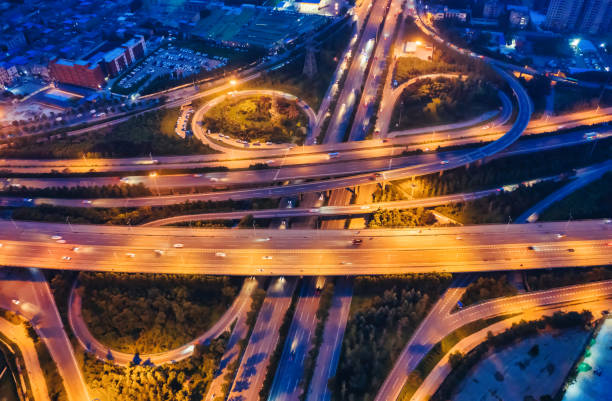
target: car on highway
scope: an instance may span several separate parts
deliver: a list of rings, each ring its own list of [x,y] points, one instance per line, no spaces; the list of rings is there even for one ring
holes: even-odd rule
[[[449,161],[447,160],[444,160],[440,161],[440,163],[441,165],[445,165],[449,164]]]
[[[216,252],[215,255],[217,257],[225,257],[227,256],[226,253],[222,252]]]
[[[185,246],[181,243],[176,243],[172,246],[175,248],[182,248]]]
[[[265,255],[267,256],[262,256],[262,260],[270,260],[274,258],[271,256]]]
[[[353,244],[351,245],[360,245],[364,242],[363,241],[362,239],[352,239],[351,243]]]
[[[58,240],[62,239],[62,236],[58,235],[52,235],[51,238],[53,240]]]
[[[69,256],[62,256],[62,257],[61,259],[65,261],[70,261],[72,258]]]
[[[165,252],[162,250],[157,249],[153,251],[155,252],[154,253],[158,256],[160,256],[164,255]]]
[[[135,258],[136,255],[133,253],[129,253],[129,252],[125,254],[127,257],[131,258]]]
[[[92,204],[92,201],[90,200],[84,200],[83,199],[82,204]]]

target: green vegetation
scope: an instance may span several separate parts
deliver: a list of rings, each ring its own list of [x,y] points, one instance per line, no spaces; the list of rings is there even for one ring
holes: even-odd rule
[[[426,315],[429,309],[449,283],[451,278],[450,274],[409,274],[405,275],[373,276],[359,276],[355,278],[353,301],[351,305],[351,315],[348,321],[342,347],[342,352],[336,376],[329,381],[336,400],[373,400],[377,391],[393,365],[394,361],[419,323]]]
[[[223,201],[199,201],[156,207],[147,206],[134,209],[128,208],[86,208],[55,206],[44,204],[39,206],[16,208],[12,214],[13,219],[20,220],[55,222],[65,222],[68,217],[73,224],[108,224],[112,225],[143,224],[147,222],[183,214],[193,214],[213,212],[222,212],[238,210],[263,209],[276,208],[279,200],[274,198],[257,199],[235,201],[231,200]]]
[[[433,208],[418,208],[398,210],[386,209],[377,210],[369,217],[368,228],[412,227],[421,226],[429,226],[439,223],[433,211],[462,224],[475,224],[498,223],[506,222],[517,217],[530,207],[563,185],[564,182],[545,181],[528,187],[521,185],[513,191],[495,193],[485,197],[464,202],[459,202],[440,206]],[[403,199],[403,195],[394,185],[387,185],[382,189],[378,188],[373,195],[374,202],[398,200]]]
[[[465,81],[460,79],[437,78],[435,79],[424,79],[404,89],[393,112],[390,125],[400,130],[405,129],[430,125],[452,123],[466,120],[478,116],[499,106],[499,99],[496,91],[491,84],[483,80],[469,78]]]
[[[82,298],[82,315],[92,335],[110,348],[131,353],[154,353],[176,348],[192,340],[203,333],[214,324],[227,309],[237,294],[238,288],[238,280],[219,276],[144,274],[112,273],[83,273],[79,277],[79,285],[78,290]]]
[[[249,141],[283,143],[303,143],[305,139],[309,125],[307,116],[300,108],[295,101],[289,101],[281,97],[259,96],[251,96],[234,99],[230,97],[212,108],[203,116],[203,127],[215,133],[222,133],[243,140]]]
[[[396,191],[398,196],[402,196],[403,192],[412,195],[416,198],[420,198],[485,189],[512,183],[518,183],[536,178],[549,176],[564,173],[569,176],[574,169],[608,160],[612,151],[612,138],[605,138],[593,143],[588,143],[539,152],[495,159],[483,165],[472,165],[446,171],[441,174],[437,173],[395,182],[404,192]]]
[[[502,297],[512,296],[517,294],[517,289],[507,282],[507,278],[506,274],[502,274],[501,276],[497,275],[486,277],[481,277],[475,282],[470,283],[467,287],[465,292],[460,300],[465,307],[490,299]]]
[[[171,400],[182,401],[203,400],[208,387],[214,376],[215,371],[223,354],[229,333],[225,333],[219,338],[211,341],[210,345],[197,345],[192,356],[176,363],[156,366],[145,363],[124,367],[101,361],[85,352],[84,359],[83,374],[93,396],[103,401],[162,401]]]
[[[612,218],[612,180],[612,172],[608,172],[599,179],[576,191],[565,198],[557,202],[541,214],[539,221],[567,220],[569,218],[577,219]]]
[[[428,226],[432,225],[436,223],[436,216],[429,210],[421,208],[416,209],[407,209],[403,210],[395,209],[378,209],[372,214],[368,222],[368,228],[384,228],[405,227]]]
[[[526,80],[524,77],[520,77],[518,80],[526,90],[532,100],[534,108],[534,114],[539,114],[545,111],[546,107],[546,97],[550,94],[551,88],[551,82],[549,78],[543,75],[535,75],[530,80]]]
[[[143,184],[141,183],[135,185],[129,184],[94,186],[56,187],[36,188],[10,186],[6,189],[0,190],[0,195],[5,196],[41,197],[58,198],[115,198],[136,197],[149,196],[153,194],[150,189]]]
[[[607,266],[603,267],[563,269],[555,269],[551,271],[545,270],[531,270],[525,271],[526,279],[527,284],[530,290],[534,291],[545,290],[552,288],[588,283],[607,280],[612,280],[612,267]]]
[[[17,138],[6,147],[0,151],[0,157],[11,158],[34,158],[39,159],[62,158],[73,158],[124,157],[174,155],[207,154],[215,152],[195,138],[182,139],[175,134],[174,129],[179,113],[178,108],[152,111],[132,117],[124,122],[104,129],[73,136],[69,136],[65,133],[59,135],[58,139],[40,142],[34,137],[25,137]]]
[[[418,76],[437,73],[454,73],[476,77],[495,82],[499,81],[497,74],[487,65],[483,62],[472,57],[458,53],[442,46],[436,45],[433,52],[431,61],[427,61],[413,56],[402,57],[398,57],[394,74],[394,79],[400,84]]]
[[[331,306],[335,287],[333,282],[328,279],[320,295],[319,304],[316,314],[317,320],[317,324],[314,337],[312,343],[312,347],[309,352],[304,363],[304,379],[300,396],[300,401],[305,401],[315,369],[316,361],[323,338],[323,333],[329,314],[329,310]]]
[[[407,379],[402,388],[397,401],[409,401],[413,395],[428,375],[438,363],[458,342],[472,334],[481,330],[499,321],[509,318],[512,315],[501,315],[490,318],[477,320],[464,325],[450,333],[432,347],[419,363],[414,371],[410,372]],[[457,363],[457,355],[454,355],[450,363]]]
[[[598,104],[602,107],[607,107],[612,106],[612,91],[605,91],[600,102],[601,88],[591,88],[581,87],[577,85],[566,83],[557,83],[555,87],[554,102],[555,113],[559,114],[584,110],[595,110]]]
[[[551,316],[545,316],[539,320],[527,322],[523,321],[513,324],[512,327],[497,335],[493,335],[489,332],[487,340],[473,349],[460,359],[455,357],[454,368],[441,385],[430,401],[441,401],[451,399],[456,387],[462,382],[473,367],[487,354],[496,350],[499,350],[525,338],[537,335],[547,329],[564,329],[577,327],[580,328],[584,327],[590,323],[593,317],[590,311],[584,311],[580,313],[576,312],[562,313],[564,312],[556,312]]]
[[[513,191],[493,194],[486,197],[469,201],[440,206],[435,208],[436,211],[463,224],[475,224],[504,223],[516,218],[535,204],[562,186],[564,182],[545,181],[531,186],[520,186]]]

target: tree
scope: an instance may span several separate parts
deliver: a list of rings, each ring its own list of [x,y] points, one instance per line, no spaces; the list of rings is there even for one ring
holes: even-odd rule
[[[463,354],[459,351],[458,351],[451,353],[449,356],[449,363],[452,369],[454,369],[458,367],[463,359]]]

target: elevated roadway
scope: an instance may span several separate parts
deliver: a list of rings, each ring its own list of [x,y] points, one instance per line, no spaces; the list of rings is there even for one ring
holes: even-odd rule
[[[328,275],[383,274],[438,271],[457,272],[512,270],[557,267],[592,266],[612,264],[612,224],[602,220],[544,223],[527,225],[486,225],[421,229],[382,229],[357,231],[341,230],[236,230],[78,225],[4,221],[0,223],[0,265],[74,270],[233,275]]]

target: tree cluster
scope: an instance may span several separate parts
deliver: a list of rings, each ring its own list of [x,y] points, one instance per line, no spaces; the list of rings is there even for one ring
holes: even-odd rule
[[[111,348],[126,352],[153,353],[175,348],[184,344],[202,334],[225,312],[237,294],[238,286],[237,280],[219,276],[107,273],[82,273],[79,277],[79,292],[82,298],[82,315],[93,336]]]
[[[357,277],[355,281],[353,301],[358,304],[347,324],[342,347],[342,353],[336,375],[329,383],[337,399],[352,401],[361,400],[367,401],[374,399],[376,393],[406,342],[450,280],[450,274],[410,274],[373,277]]]
[[[440,77],[435,79],[424,79],[405,88],[400,96],[399,103],[394,110],[391,125],[400,129],[404,129],[432,125],[458,122],[467,120],[498,107],[499,103],[497,91],[487,81],[470,78],[466,80],[445,78]]]
[[[118,366],[111,363],[101,361],[87,353],[84,354],[83,370],[85,378],[92,392],[103,399],[122,401],[165,401],[169,400],[184,401],[202,401],[213,378],[216,369],[224,352],[229,334],[225,333],[220,338],[213,340],[207,345],[197,345],[192,356],[176,363],[154,366],[146,361],[127,367]]]
[[[202,122],[204,128],[215,133],[221,133],[250,142],[255,141],[265,142],[270,141],[276,143],[303,142],[308,124],[308,118],[297,105],[295,101],[288,101],[281,98],[265,96],[256,96],[252,97],[235,99],[230,98],[208,110],[204,116]]]
[[[530,270],[525,272],[526,276],[526,280],[530,290],[536,291],[567,286],[594,282],[608,280],[612,280],[612,268],[608,266],[601,266],[603,267],[564,269],[558,269],[550,271],[540,270]]]
[[[507,282],[507,276],[504,274],[497,277],[493,276],[485,277],[480,277],[476,282],[470,283],[461,299],[461,301],[465,307],[485,300],[501,297],[517,295],[517,289]]]
[[[204,201],[188,202],[164,206],[154,207],[147,206],[134,209],[128,208],[88,208],[55,206],[44,204],[38,206],[17,208],[13,212],[13,218],[17,220],[24,220],[54,222],[65,222],[68,217],[72,223],[81,224],[100,224],[123,225],[131,224],[136,225],[151,221],[178,215],[214,212],[223,212],[237,210],[263,209],[274,208],[278,206],[278,199],[257,199],[250,200]]]
[[[151,190],[142,183],[137,184],[127,184],[95,186],[51,187],[40,188],[18,187],[12,186],[0,191],[0,195],[13,196],[42,197],[59,198],[119,198],[148,196],[152,195]]]
[[[608,172],[604,176],[571,194],[565,198],[554,204],[547,210],[542,213],[540,220],[566,220],[570,218],[577,219],[612,218],[612,173]]]
[[[437,221],[435,215],[429,210],[421,208],[416,209],[407,209],[403,210],[393,209],[378,209],[372,214],[368,223],[368,228],[384,228],[405,227],[428,226],[435,224]]]
[[[495,159],[482,166],[473,165],[466,167],[461,167],[446,171],[442,174],[436,173],[414,178],[415,187],[414,196],[419,198],[443,195],[466,191],[483,189],[511,183],[519,183],[523,181],[565,172],[571,173],[573,169],[608,160],[612,151],[612,138],[599,139],[596,146],[592,143],[583,144],[544,151]],[[413,181],[404,181],[407,185]]]

